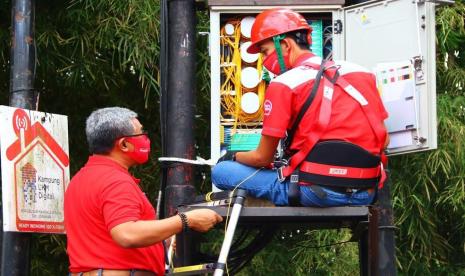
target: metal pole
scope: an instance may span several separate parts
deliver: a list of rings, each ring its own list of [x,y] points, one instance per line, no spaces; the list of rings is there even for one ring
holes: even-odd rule
[[[30,0],[14,0],[12,6],[12,32],[11,55],[10,92],[9,105],[15,107],[36,110],[38,102],[38,94],[33,88],[35,73],[35,52],[34,29],[34,1]],[[1,275],[29,275],[30,251],[30,234],[13,232],[3,232],[2,249],[2,258]]]
[[[168,61],[169,47],[168,39],[169,35],[168,30],[168,0],[161,0],[160,3],[160,71],[160,132],[161,152],[162,156],[167,156],[166,153],[166,128],[167,122],[166,117],[168,89],[168,73],[169,65]],[[165,212],[164,208],[165,204],[165,192],[167,181],[167,168],[162,163],[161,172],[160,187],[158,195],[157,210],[157,217],[160,219],[165,218]]]
[[[191,159],[194,157],[194,129],[195,95],[195,73],[196,69],[195,54],[195,25],[196,27],[194,0],[170,0],[168,4],[168,43],[169,47],[168,60],[168,82],[166,104],[166,157],[179,157]],[[195,196],[195,189],[193,185],[193,165],[181,163],[175,163],[167,169],[167,186],[165,192],[165,214],[173,215],[178,205],[187,202]],[[185,237],[177,237],[175,266],[191,264],[193,244],[192,240]]]
[[[378,271],[378,275],[387,275],[385,276],[397,275],[395,261],[396,258],[395,253],[395,229],[393,221],[393,214],[391,194],[390,190],[391,184],[390,177],[388,177],[383,188],[379,190],[378,195],[379,217],[379,246],[378,263],[379,267]],[[388,176],[389,176],[388,170],[387,172]]]
[[[10,106],[35,110],[37,109],[38,99],[37,92],[33,89],[35,70],[35,51],[34,28],[34,0],[14,0],[12,8],[12,32],[11,55],[10,91],[10,98],[9,102]]]

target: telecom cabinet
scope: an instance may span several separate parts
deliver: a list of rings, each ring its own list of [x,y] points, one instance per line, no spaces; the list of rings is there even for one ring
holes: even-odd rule
[[[262,115],[262,106],[266,84],[262,79],[266,72],[262,69],[261,56],[247,54],[246,49],[250,42],[250,29],[257,14],[266,9],[274,7],[286,7],[301,13],[313,28],[312,37],[312,52],[327,59],[350,61],[361,65],[375,73],[382,98],[390,117],[385,122],[391,137],[391,143],[388,148],[388,154],[401,154],[437,148],[436,117],[435,69],[435,4],[430,2],[405,0],[372,1],[345,7],[345,1],[336,0],[330,1],[294,0],[281,2],[273,0],[241,0],[237,1],[209,0],[210,24],[211,88],[211,159],[215,160],[220,157],[222,150],[248,150],[255,149],[260,137]]]

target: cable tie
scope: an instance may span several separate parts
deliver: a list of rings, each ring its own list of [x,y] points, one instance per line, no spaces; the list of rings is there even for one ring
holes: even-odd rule
[[[162,157],[158,158],[158,161],[162,163],[174,163],[174,162],[191,164],[196,165],[204,165],[213,166],[217,163],[210,159],[208,160],[202,158],[198,156],[197,155],[196,160],[174,157]]]

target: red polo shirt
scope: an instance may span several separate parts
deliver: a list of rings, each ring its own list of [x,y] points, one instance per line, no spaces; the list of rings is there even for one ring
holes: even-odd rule
[[[284,137],[287,129],[291,128],[292,124],[310,92],[318,70],[301,65],[308,61],[321,65],[321,59],[309,53],[299,57],[294,68],[277,77],[271,82],[266,91],[264,107],[265,111],[262,134],[280,138]],[[320,140],[326,140],[333,139],[342,140],[356,144],[375,154],[379,154],[385,142],[378,142],[359,103],[346,93],[336,84],[332,101],[332,111],[328,127]],[[377,89],[374,75],[362,67],[348,62],[336,62],[339,66],[339,72],[351,85],[364,94],[370,106],[375,109],[377,119],[383,122],[388,116]],[[302,120],[295,134],[291,148],[298,151],[306,141],[309,134],[318,122],[318,116],[322,98],[323,82],[320,82],[320,87],[314,100]]]
[[[87,163],[72,179],[65,194],[65,223],[67,234],[67,251],[70,261],[70,272],[76,272],[87,271],[100,268],[109,269],[140,269],[153,271],[159,275],[164,275],[164,252],[162,242],[148,247],[126,249],[121,247],[111,239],[110,231],[113,227],[125,222],[143,220],[155,220],[156,216],[154,209],[147,198],[138,185],[139,180],[131,176],[127,170],[114,161],[103,156],[94,155],[90,157]]]

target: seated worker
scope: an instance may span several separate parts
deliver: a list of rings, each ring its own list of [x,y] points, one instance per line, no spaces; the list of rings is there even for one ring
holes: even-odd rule
[[[64,212],[67,241],[67,251],[70,263],[70,276],[78,275],[83,276],[152,276],[165,274],[165,262],[163,241],[173,235],[189,228],[196,231],[205,232],[223,219],[216,212],[206,209],[200,209],[176,215],[165,219],[157,220],[155,210],[139,186],[139,180],[133,177],[128,171],[130,167],[148,162],[150,150],[150,141],[135,113],[127,108],[111,107],[95,110],[86,120],[86,135],[91,155],[87,163],[72,179],[65,193]]]
[[[311,28],[301,15],[289,9],[275,8],[263,12],[257,16],[252,28],[251,45],[248,49],[248,53],[262,53],[263,65],[277,77],[272,80],[265,93],[263,126],[261,138],[257,149],[246,152],[228,152],[222,156],[212,171],[212,181],[218,189],[231,190],[237,186],[248,191],[251,196],[270,200],[277,205],[330,206],[353,205],[366,205],[372,202],[383,174],[381,162],[384,149],[389,143],[384,121],[388,117],[377,89],[374,75],[362,67],[348,62],[323,61],[308,50],[311,43]],[[270,167],[281,139],[287,139],[284,145],[286,157],[282,167]],[[290,202],[288,195],[297,193],[297,202]]]

